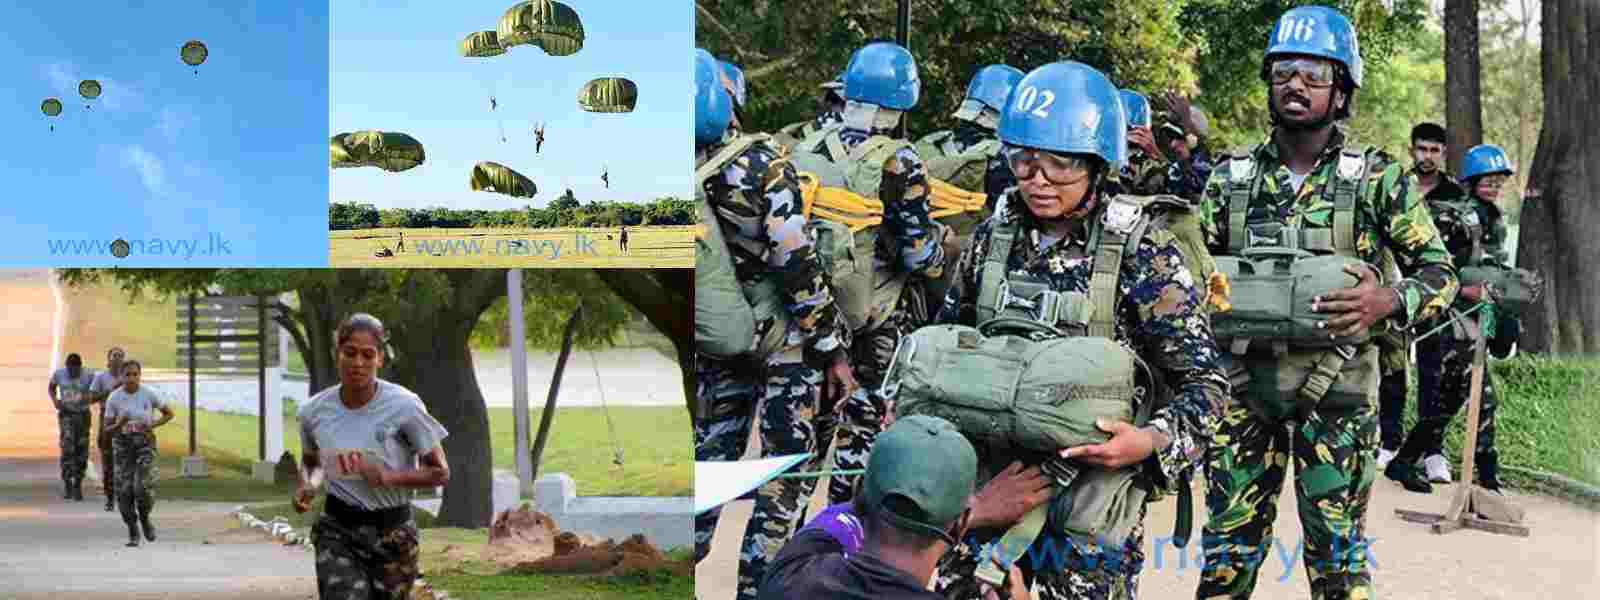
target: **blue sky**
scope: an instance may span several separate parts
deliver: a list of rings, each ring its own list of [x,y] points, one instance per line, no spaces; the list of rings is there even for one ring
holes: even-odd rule
[[[138,8],[101,3],[0,3],[0,68],[6,75],[0,94],[7,111],[0,175],[8,187],[0,207],[0,266],[323,266],[327,265],[326,158],[328,19],[325,3],[253,1],[217,3],[163,0],[138,3]],[[132,243],[132,255],[120,260],[107,253],[70,255],[50,250],[81,241],[108,242],[119,237]],[[180,60],[179,49],[189,39],[203,40],[210,55],[196,71]],[[76,88],[81,79],[97,79],[105,90],[88,111]],[[65,106],[59,117],[48,118],[39,110],[42,100],[54,96]],[[213,239],[226,243],[228,254],[202,255]],[[177,256],[192,239],[198,241],[194,257]]]
[[[411,170],[394,174],[371,167],[330,169],[335,202],[371,203],[383,208],[508,209],[545,206],[569,188],[585,203],[597,200],[648,202],[665,195],[687,198],[693,165],[690,149],[692,3],[683,0],[634,2],[567,0],[585,25],[586,41],[579,53],[552,58],[539,48],[522,44],[495,58],[462,58],[458,44],[471,32],[493,30],[512,1],[400,2],[336,1],[332,17],[332,108],[329,135],[367,129],[404,132],[418,139],[426,150],[426,162]],[[578,90],[592,78],[622,76],[636,82],[640,94],[634,112],[617,114],[588,113],[577,105]],[[533,179],[539,192],[532,200],[469,190],[471,166],[480,161],[499,162]],[[538,120],[547,123],[543,152],[535,154],[533,127]],[[599,175],[609,166],[611,188],[605,189]],[[498,110],[489,109],[491,92],[498,102]],[[501,121],[509,142],[500,142]]]

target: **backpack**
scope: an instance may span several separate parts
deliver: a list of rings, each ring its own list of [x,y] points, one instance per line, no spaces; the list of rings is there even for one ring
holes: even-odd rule
[[[1379,352],[1363,353],[1364,346],[1380,337],[1368,330],[1356,336],[1333,339],[1316,325],[1328,317],[1309,311],[1312,298],[1359,283],[1343,269],[1358,264],[1375,270],[1384,284],[1399,276],[1388,248],[1379,252],[1380,265],[1370,265],[1357,257],[1356,203],[1377,172],[1372,169],[1384,156],[1371,147],[1362,153],[1342,148],[1331,185],[1323,187],[1333,206],[1330,228],[1304,228],[1273,223],[1258,231],[1246,223],[1250,202],[1256,197],[1261,178],[1255,169],[1254,150],[1232,152],[1225,170],[1219,165],[1229,226],[1223,241],[1229,254],[1216,257],[1217,268],[1229,290],[1226,302],[1212,304],[1213,333],[1220,347],[1227,350],[1223,360],[1244,400],[1257,417],[1273,425],[1290,418],[1303,418],[1314,406],[1355,406],[1368,402],[1366,388],[1372,381]],[[1242,360],[1252,348],[1270,348],[1273,360]],[[1273,241],[1251,243],[1252,237],[1270,235]],[[1391,337],[1382,346],[1404,343]],[[1375,363],[1369,374],[1366,362]]]
[[[1170,402],[1171,392],[1136,354],[1112,339],[1121,266],[1153,224],[1173,221],[1166,212],[1188,213],[1188,204],[1177,198],[1115,196],[1089,234],[1093,268],[1089,294],[1053,291],[1046,282],[1006,271],[1018,224],[1004,224],[1005,201],[998,203],[989,250],[983,260],[977,304],[979,326],[937,325],[921,328],[903,340],[885,376],[886,395],[895,399],[896,415],[929,414],[948,419],[977,444],[1049,453],[1061,447],[1103,442],[1110,437],[1095,426],[1096,419],[1107,418],[1143,426],[1153,412]],[[1119,544],[1139,521],[1139,509],[1152,492],[1138,464],[1114,470],[1081,468],[1052,456],[1042,467],[1057,480],[1053,500],[1030,513],[1003,536],[998,549],[1014,561],[1028,548],[1047,522],[1079,543]],[[1187,486],[1181,486],[1176,542],[1183,547],[1192,528],[1192,498]],[[979,576],[991,582],[1003,579],[1004,573],[980,565]],[[1130,400],[1150,392],[1154,394],[1132,415]],[[1046,333],[1042,342],[1019,334]],[[1210,255],[1184,257],[1199,264]]]
[[[752,147],[767,141],[768,136],[761,134],[744,134],[734,139],[696,169],[695,199],[704,230],[703,236],[696,236],[697,258],[695,278],[696,351],[711,357],[726,360],[745,358],[761,361],[782,348],[790,317],[776,276],[764,274],[749,285],[742,284],[737,278],[729,246],[730,239],[758,256],[764,255],[765,249],[746,239],[724,237],[719,213],[726,212],[734,219],[751,217],[713,208],[704,193],[704,183]]]
[[[1493,302],[1497,312],[1503,309],[1519,316],[1525,314],[1539,299],[1543,289],[1543,280],[1537,273],[1524,269],[1510,269],[1489,265],[1463,267],[1457,270],[1461,287],[1485,283],[1490,284],[1493,289]]]

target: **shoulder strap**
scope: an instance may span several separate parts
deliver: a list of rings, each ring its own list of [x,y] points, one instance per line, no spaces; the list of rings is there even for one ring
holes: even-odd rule
[[[1118,195],[1111,198],[1091,236],[1092,272],[1089,287],[1089,303],[1093,308],[1087,334],[1093,337],[1114,338],[1117,300],[1120,294],[1120,273],[1123,260],[1136,250],[1148,227],[1150,219],[1145,210],[1146,202],[1137,197]]]
[[[1362,152],[1356,152],[1346,148],[1341,151],[1332,187],[1333,203],[1332,235],[1335,253],[1353,257],[1356,253],[1357,225],[1355,216],[1357,201],[1362,190],[1367,187],[1367,177],[1371,163],[1371,147]]]
[[[696,185],[697,191],[709,179],[722,171],[726,166],[756,143],[770,140],[771,136],[767,134],[742,134],[709,158],[696,168]]]
[[[989,246],[985,254],[980,275],[979,290],[975,305],[977,316],[977,323],[981,324],[993,319],[1001,314],[1001,305],[1008,274],[1008,262],[1019,227],[1017,222],[1007,222],[1009,198],[1002,198],[996,203],[995,213],[991,218],[994,224],[990,233]]]
[[[1227,251],[1236,252],[1249,246],[1247,217],[1250,203],[1255,194],[1257,177],[1254,155],[1254,148],[1248,150],[1238,149],[1231,151],[1228,163],[1228,178],[1224,186],[1224,194],[1229,215],[1227,221],[1229,229],[1225,241]]]

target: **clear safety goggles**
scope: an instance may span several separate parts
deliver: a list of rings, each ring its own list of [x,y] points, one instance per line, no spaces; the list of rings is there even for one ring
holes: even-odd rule
[[[1007,146],[1003,151],[1008,166],[1019,182],[1031,179],[1037,172],[1043,172],[1045,179],[1057,185],[1070,185],[1078,183],[1088,178],[1091,172],[1091,162],[1083,157],[1069,156],[1041,150]]]
[[[1280,85],[1287,84],[1297,73],[1305,85],[1312,88],[1325,88],[1333,85],[1335,76],[1334,64],[1324,60],[1300,57],[1275,60],[1269,66],[1269,79],[1273,85]]]

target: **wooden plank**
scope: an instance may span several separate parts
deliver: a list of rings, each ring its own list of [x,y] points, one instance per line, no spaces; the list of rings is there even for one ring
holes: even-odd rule
[[[1532,531],[1527,527],[1522,525],[1488,520],[1469,516],[1463,518],[1462,525],[1468,528],[1494,533],[1524,537],[1530,537]]]
[[[1431,528],[1435,534],[1447,534],[1458,530],[1463,527],[1461,520],[1442,520],[1433,524]]]
[[[228,369],[241,372],[252,373],[256,372],[259,368],[254,357],[249,357],[251,360],[239,361],[219,361],[203,359],[197,360],[194,368],[201,371],[223,369]],[[186,360],[177,365],[177,368],[186,369],[190,368],[187,360]]]
[[[259,334],[255,332],[244,332],[224,335],[216,334],[198,334],[193,338],[195,344],[200,345],[223,343],[244,343],[255,345],[260,341]],[[175,341],[181,346],[188,346],[190,338],[187,334],[178,334]],[[269,333],[267,343],[271,345],[276,343],[276,335]]]
[[[236,347],[196,346],[193,354],[198,357],[243,356],[255,356],[264,354],[270,358],[275,357],[279,354],[276,346],[267,347],[264,353],[258,346]],[[189,349],[185,348],[174,352],[174,355],[180,358],[185,358],[190,355]]]
[[[202,308],[207,306],[254,307],[259,299],[257,296],[200,296],[195,298],[195,304],[197,308]],[[268,297],[267,300],[269,304],[275,299]],[[185,308],[188,302],[184,302]]]
[[[1395,509],[1396,514],[1403,520],[1411,522],[1426,524],[1431,524],[1443,520],[1444,516],[1440,514],[1406,510],[1404,509]]]
[[[1485,520],[1510,524],[1517,524],[1522,522],[1524,517],[1524,511],[1519,507],[1511,503],[1509,499],[1492,493],[1480,487],[1473,486],[1472,497],[1472,513],[1480,516]]]
[[[261,354],[254,352],[238,352],[227,351],[223,352],[196,352],[194,360],[201,364],[210,363],[225,363],[254,364]],[[176,359],[179,363],[178,368],[185,368],[190,360],[189,355],[186,353],[177,355]],[[267,362],[271,365],[276,365],[280,358],[275,352],[270,352],[265,355]]]
[[[234,311],[214,311],[196,310],[195,323],[246,322],[256,323],[259,315],[252,313],[246,314]],[[189,319],[186,308],[179,311],[174,317],[181,323],[187,323]]]
[[[1474,462],[1480,418],[1481,395],[1486,364],[1485,355],[1486,337],[1480,334],[1476,336],[1473,364],[1473,370],[1471,375],[1468,414],[1462,448],[1461,473],[1457,481],[1462,482],[1446,515],[1448,520],[1455,521],[1460,519],[1470,502],[1474,478]]]

